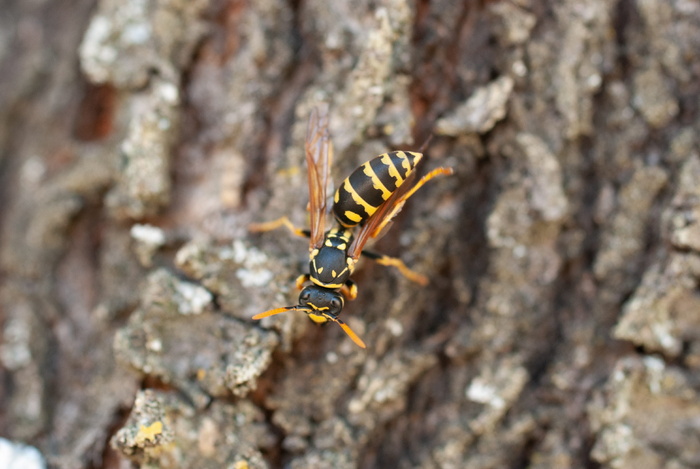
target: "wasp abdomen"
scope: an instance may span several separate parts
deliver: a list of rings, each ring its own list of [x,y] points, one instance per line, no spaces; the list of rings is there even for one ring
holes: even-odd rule
[[[368,161],[359,167],[347,178],[341,184],[335,194],[333,210],[336,218],[340,224],[347,228],[363,224],[393,193],[397,188],[401,186],[414,169],[422,157],[421,153],[405,151],[396,151],[380,155]]]

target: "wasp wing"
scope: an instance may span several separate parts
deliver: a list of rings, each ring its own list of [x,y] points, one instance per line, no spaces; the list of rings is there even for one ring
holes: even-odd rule
[[[348,256],[356,260],[359,258],[364,247],[370,238],[375,238],[379,236],[392,225],[391,221],[400,211],[406,200],[404,196],[413,185],[416,174],[414,170],[407,178],[402,185],[398,188],[393,193],[362,226],[356,235],[348,251]]]
[[[325,231],[325,222],[329,209],[328,194],[332,192],[332,184],[330,173],[333,156],[333,148],[328,129],[329,117],[327,106],[312,109],[308,124],[305,147],[309,193],[310,233],[310,250],[319,248],[323,242]]]

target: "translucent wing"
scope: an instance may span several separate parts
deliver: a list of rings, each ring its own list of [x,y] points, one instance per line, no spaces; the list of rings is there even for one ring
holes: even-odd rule
[[[374,238],[380,235],[384,229],[391,225],[391,220],[401,209],[405,201],[404,196],[408,191],[415,179],[415,172],[412,172],[407,179],[377,210],[366,222],[360,229],[356,235],[348,251],[348,256],[356,260],[360,257],[362,250],[370,238]]]
[[[308,122],[305,147],[309,193],[310,231],[310,250],[321,247],[325,232],[325,222],[328,211],[328,198],[327,194],[332,193],[332,184],[330,174],[333,156],[333,149],[328,128],[329,119],[327,106],[313,109]]]
[[[354,239],[348,251],[348,256],[357,261],[365,245],[370,238],[374,238],[380,235],[391,226],[391,221],[400,211],[405,203],[417,190],[434,177],[453,174],[452,168],[446,168],[440,167],[431,171],[414,184],[416,172],[411,173],[406,180],[380,207],[367,221],[362,227]]]

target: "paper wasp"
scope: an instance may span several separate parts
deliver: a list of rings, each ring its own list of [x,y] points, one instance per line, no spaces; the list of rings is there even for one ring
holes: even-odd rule
[[[326,232],[326,221],[329,210],[327,193],[332,184],[330,175],[333,153],[328,127],[329,118],[326,109],[320,112],[315,108],[309,118],[305,147],[309,193],[310,230],[297,229],[286,216],[271,222],[252,225],[251,231],[267,231],[286,225],[293,233],[310,238],[309,251],[310,273],[300,276],[296,283],[300,290],[299,305],[273,309],[253,316],[256,320],[288,311],[304,311],[315,323],[336,322],[359,347],[366,348],[364,342],[338,317],[343,308],[345,299],[354,300],[357,295],[357,287],[350,278],[361,255],[374,259],[377,263],[396,267],[406,278],[423,285],[427,284],[427,278],[411,270],[400,259],[362,250],[368,240],[381,234],[406,201],[425,183],[436,176],[453,174],[451,168],[438,168],[428,173],[415,183],[415,168],[423,157],[422,153],[403,151],[384,153],[363,164],[342,182],[335,194],[333,208],[337,226]]]

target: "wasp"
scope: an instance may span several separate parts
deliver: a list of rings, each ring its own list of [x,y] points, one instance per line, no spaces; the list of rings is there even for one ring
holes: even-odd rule
[[[417,183],[415,170],[424,155],[418,152],[396,151],[377,156],[354,170],[340,185],[334,195],[332,210],[337,224],[326,232],[326,222],[330,211],[327,194],[333,190],[330,172],[333,156],[333,148],[328,129],[329,118],[325,106],[321,111],[314,109],[309,118],[305,144],[309,197],[310,230],[296,228],[286,216],[271,222],[251,225],[251,231],[266,231],[285,226],[295,234],[309,238],[309,273],[300,276],[295,283],[300,291],[298,305],[273,309],[253,316],[256,320],[289,311],[304,311],[314,323],[336,322],[359,347],[366,348],[365,344],[351,328],[338,317],[342,311],[346,299],[353,300],[357,295],[357,286],[350,278],[361,255],[373,259],[380,264],[395,267],[407,278],[424,286],[429,281],[426,277],[411,270],[399,259],[363,250],[366,243],[384,232],[409,197],[428,181],[436,176],[453,174],[452,168],[438,168],[425,175]]]

